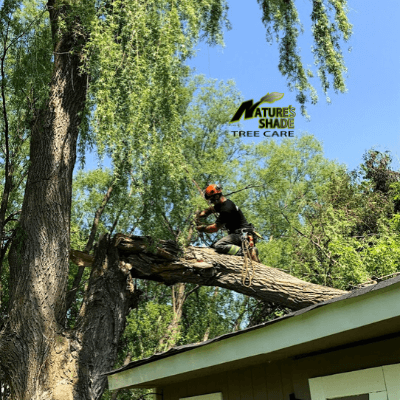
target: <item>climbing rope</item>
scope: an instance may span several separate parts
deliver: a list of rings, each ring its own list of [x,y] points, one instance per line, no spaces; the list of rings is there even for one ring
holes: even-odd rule
[[[248,238],[248,234],[244,232],[242,234],[242,249],[244,257],[244,267],[242,273],[242,282],[243,286],[247,287],[251,287],[252,282],[254,274],[254,266],[253,261],[251,255],[251,249]],[[248,284],[246,284],[246,281],[248,281]]]

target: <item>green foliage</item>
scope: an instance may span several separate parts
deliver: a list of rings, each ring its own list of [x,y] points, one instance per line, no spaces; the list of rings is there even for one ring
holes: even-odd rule
[[[185,160],[181,149],[185,146],[182,131],[182,114],[190,96],[190,89],[184,85],[189,72],[182,62],[192,55],[193,47],[201,32],[205,32],[211,41],[221,42],[220,24],[225,17],[225,6],[223,1],[214,0],[201,4],[186,0],[178,3],[168,1],[134,2],[113,1],[111,7],[108,2],[101,2],[97,9],[97,17],[92,19],[89,27],[91,34],[85,50],[86,68],[91,77],[90,89],[91,109],[91,138],[101,157],[106,155],[112,158],[114,173],[120,176],[131,174],[131,184],[146,206],[142,210],[143,217],[140,223],[142,230],[156,236],[164,234],[166,229],[158,228],[156,221],[163,219],[164,206],[158,202],[180,185],[186,175]]]
[[[334,162],[329,161],[323,157],[321,144],[311,135],[304,135],[297,138],[283,140],[280,144],[275,141],[265,141],[254,147],[248,147],[248,156],[241,171],[239,179],[233,182],[235,187],[256,186],[252,189],[239,193],[231,197],[245,209],[249,220],[254,221],[260,231],[265,237],[274,238],[285,237],[290,226],[301,226],[309,203],[315,200],[324,192],[328,178],[342,168]]]
[[[234,175],[239,164],[237,158],[241,150],[240,144],[230,135],[228,123],[232,114],[240,102],[240,96],[232,82],[224,83],[206,79],[201,75],[188,82],[188,89],[193,97],[182,116],[182,138],[181,153],[183,157],[185,174],[176,187],[172,181],[168,190],[163,193],[163,206],[174,229],[180,232],[180,238],[184,238],[195,211],[207,207],[206,203],[202,198],[196,184],[202,189],[210,182],[219,182],[223,184],[230,175]]]
[[[184,288],[186,293],[192,292],[184,303],[183,313],[181,323],[181,330],[178,337],[174,339],[175,345],[182,345],[190,343],[203,341],[205,337],[212,338],[233,330],[237,329],[236,321],[242,310],[243,297],[237,295],[230,291],[219,288],[205,287],[195,288],[195,285],[188,285]],[[145,358],[150,356],[159,350],[159,342],[164,336],[173,317],[171,302],[171,288],[151,282],[138,282],[138,288],[144,291],[143,299],[138,308],[132,311],[127,320],[127,325],[122,344],[124,349],[118,362],[122,363],[124,358],[123,354],[130,354],[133,360]]]
[[[227,175],[231,175],[238,166],[237,156],[240,152],[240,145],[228,132],[228,121],[241,99],[232,82],[218,84],[201,76],[188,81],[185,90],[187,94],[180,110],[181,129],[180,148],[173,151],[180,152],[177,160],[165,147],[156,150],[168,154],[168,158],[163,154],[160,158],[149,161],[148,169],[145,175],[141,165],[130,166],[133,168],[125,173],[120,169],[114,170],[96,170],[88,172],[79,172],[75,177],[72,213],[72,242],[75,248],[83,249],[91,227],[94,211],[99,207],[106,192],[113,181],[113,189],[110,200],[106,207],[98,229],[98,234],[109,232],[117,218],[119,222],[113,232],[126,232],[145,233],[157,238],[179,240],[184,246],[195,210],[207,206],[202,198],[194,181],[202,188],[210,181],[225,182]]]
[[[111,233],[111,229],[114,227],[113,232],[130,232],[134,227],[134,223],[140,217],[139,200],[139,195],[130,190],[127,179],[122,178],[118,179],[112,171],[108,169],[97,169],[88,171],[79,170],[74,180],[73,202],[71,220],[71,245],[73,248],[83,250],[85,246],[92,227],[94,215],[96,211],[102,204],[107,191],[112,187],[112,191],[105,210],[100,219],[97,231],[96,239],[102,234]]]
[[[262,189],[254,188],[252,199],[256,199],[256,204],[252,205],[244,198],[238,200],[253,211],[253,221],[264,236],[269,237],[269,241],[258,244],[262,261],[267,264],[284,270],[300,278],[316,283],[348,290],[374,277],[386,276],[397,272],[400,266],[399,249],[399,232],[397,204],[399,174],[390,169],[390,156],[372,151],[366,154],[358,172],[349,173],[342,167],[323,158],[321,145],[309,135],[292,141],[283,141],[281,145],[266,143],[257,148],[260,157],[259,168],[245,168],[244,176],[247,182],[263,184]]]
[[[182,337],[178,344],[201,342],[206,338],[209,339],[238,329],[241,321],[237,321],[241,314],[243,301],[244,296],[240,296],[228,290],[219,288],[207,287],[202,287],[187,299],[184,305],[184,309],[182,321]]]
[[[159,345],[159,342],[165,333],[167,327],[173,317],[171,308],[168,304],[170,291],[156,286],[154,283],[146,284],[147,288],[147,296],[151,293],[152,299],[141,303],[140,307],[132,312],[127,320],[127,327],[124,334],[124,340],[126,340],[126,347],[128,352],[132,355],[132,359],[135,360],[148,357],[155,353]]]
[[[312,105],[318,101],[317,93],[309,79],[314,74],[310,71],[306,71],[302,62],[299,49],[297,45],[297,39],[302,28],[294,0],[258,0],[263,12],[262,20],[267,28],[267,40],[272,42],[274,33],[279,46],[280,56],[279,69],[283,75],[287,77],[289,88],[297,91],[297,100],[301,105],[302,114],[308,118],[305,104],[310,98]],[[314,44],[312,50],[325,96],[330,85],[330,76],[333,82],[333,89],[337,92],[345,92],[346,88],[343,75],[347,71],[341,51],[340,43],[341,39],[347,41],[351,35],[352,27],[347,18],[347,0],[329,0],[326,7],[323,0],[312,1],[313,7],[311,15]]]

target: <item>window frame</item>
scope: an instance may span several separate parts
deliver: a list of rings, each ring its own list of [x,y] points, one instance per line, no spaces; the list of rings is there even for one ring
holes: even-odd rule
[[[213,393],[202,395],[194,396],[190,397],[180,398],[180,400],[223,400],[222,393],[223,392],[216,392],[218,393]]]
[[[400,399],[400,364],[389,365],[337,374],[314,378],[309,379],[309,385],[312,400],[328,400],[343,397],[359,395],[369,393],[369,400],[396,400]]]

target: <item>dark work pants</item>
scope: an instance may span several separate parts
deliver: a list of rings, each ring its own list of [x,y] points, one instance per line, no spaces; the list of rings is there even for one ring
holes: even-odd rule
[[[241,234],[230,234],[216,242],[212,246],[218,253],[229,254],[234,255],[238,253],[241,248],[242,244],[241,238]]]

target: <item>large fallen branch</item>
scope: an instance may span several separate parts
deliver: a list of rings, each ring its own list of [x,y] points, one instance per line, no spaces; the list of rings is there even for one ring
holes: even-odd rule
[[[152,280],[172,284],[180,282],[194,283],[201,285],[223,287],[265,301],[281,304],[294,310],[303,308],[322,301],[345,294],[346,292],[340,290],[318,285],[303,281],[279,270],[254,262],[252,266],[247,266],[247,279],[243,282],[244,258],[216,253],[214,249],[197,247],[189,247],[183,254],[179,254],[179,249],[171,242],[167,241],[163,242],[153,251],[149,248],[145,239],[140,237],[129,237],[120,235],[117,240],[120,258],[120,263],[124,264],[125,268],[131,269],[132,277]]]
[[[299,309],[345,294],[345,291],[306,282],[281,271],[255,262],[246,268],[243,257],[232,256],[220,254],[209,248],[197,247],[189,247],[182,253],[175,243],[170,241],[162,241],[155,246],[151,246],[151,240],[141,237],[118,234],[115,242],[118,248],[120,266],[129,270],[134,278],[146,279],[165,283],[171,285],[179,282],[192,283],[207,286],[216,286],[228,289],[268,302],[277,303],[294,310]],[[85,263],[85,267],[90,264],[90,256],[80,260],[80,252],[72,251],[71,257],[75,263]],[[244,279],[243,271],[247,271],[247,278]]]

